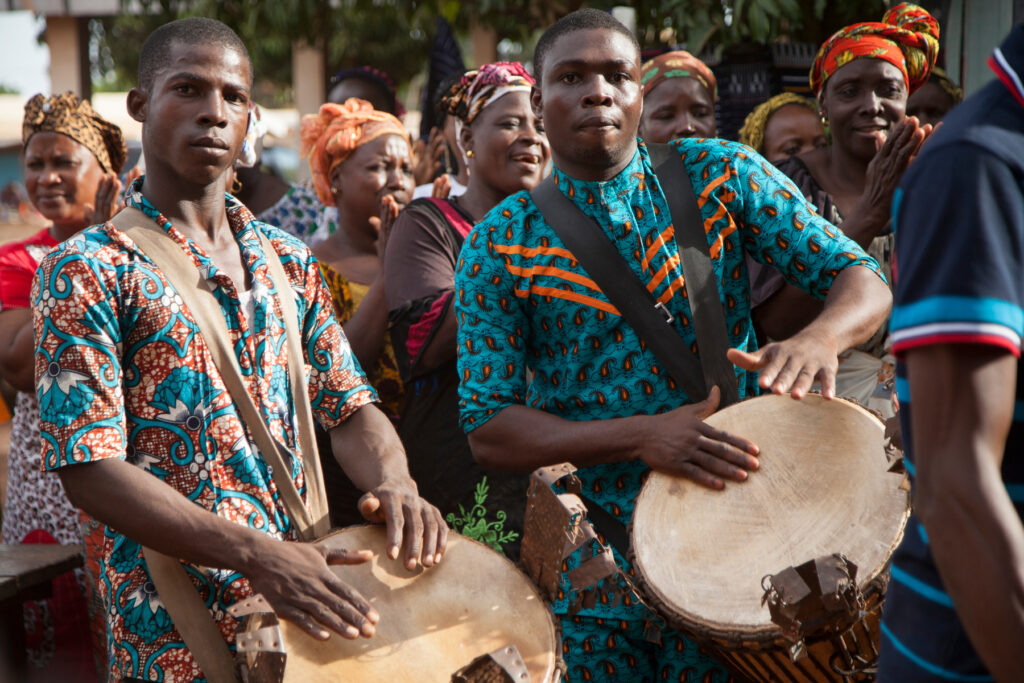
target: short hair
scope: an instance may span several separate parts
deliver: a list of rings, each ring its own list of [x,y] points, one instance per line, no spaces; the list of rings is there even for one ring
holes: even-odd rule
[[[252,77],[251,61],[247,48],[239,37],[230,27],[219,21],[204,17],[189,17],[169,22],[159,27],[148,36],[139,51],[138,76],[138,87],[145,92],[149,92],[157,74],[169,59],[171,46],[176,43],[189,46],[202,45],[220,45],[241,55],[250,63],[250,81]]]
[[[534,70],[538,83],[542,82],[543,74],[543,66],[547,53],[559,38],[574,32],[584,30],[602,29],[614,31],[627,37],[639,55],[640,49],[637,39],[627,27],[612,16],[609,12],[591,8],[585,8],[572,12],[559,20],[545,31],[539,39],[534,52]]]

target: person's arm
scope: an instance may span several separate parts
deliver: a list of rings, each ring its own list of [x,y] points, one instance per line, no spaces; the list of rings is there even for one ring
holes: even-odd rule
[[[34,349],[32,315],[30,308],[19,308],[0,312],[0,375],[17,390],[25,392],[32,392],[34,388],[34,375],[33,357]]]
[[[823,395],[828,399],[834,396],[838,354],[868,338],[883,324],[891,309],[892,295],[888,287],[874,270],[855,265],[841,271],[834,281],[820,314],[797,334],[783,341],[771,343],[753,353],[731,348],[726,354],[735,365],[750,371],[759,371],[758,386],[777,394],[790,393],[795,398],[803,398],[815,380],[820,381]]]
[[[263,594],[279,616],[294,622],[313,637],[325,640],[329,635],[324,626],[346,638],[371,637],[380,615],[365,599],[331,572],[330,565],[363,563],[373,557],[369,550],[326,549],[314,544],[283,542],[244,526],[230,522],[193,503],[155,476],[121,459],[108,459],[60,468],[59,473],[70,503],[141,545],[197,565],[237,570],[250,579],[254,591]]]
[[[1024,639],[1024,528],[1002,480],[1000,469],[1013,416],[1018,368],[1017,357],[1003,349],[978,345],[936,345],[907,350],[905,358],[912,399],[911,426],[916,470],[914,508],[928,533],[929,546],[945,586],[973,646],[996,681],[1024,681],[1024,661],[1019,652]]]
[[[413,570],[422,553],[422,564],[427,568],[440,562],[446,547],[448,528],[439,510],[419,496],[417,486],[409,473],[405,453],[396,431],[386,416],[375,405],[365,405],[330,430],[332,450],[338,462],[356,487],[366,492],[359,502],[360,512],[370,521],[387,523],[388,553],[393,560],[398,557],[401,546],[406,548],[405,562],[407,569]]]
[[[889,223],[894,192],[904,172],[923,142],[931,132],[931,125],[920,127],[916,119],[912,117],[899,124],[881,146],[868,167],[866,188],[855,207],[843,221],[841,227],[844,234],[865,250]],[[777,340],[787,339],[797,333],[813,321],[822,312],[823,304],[798,287],[786,284],[752,311],[755,321],[768,337]]]
[[[681,407],[667,413],[580,422],[569,421],[539,410],[520,405],[506,407],[480,427],[469,433],[469,440],[474,457],[483,467],[527,473],[537,468],[568,461],[579,467],[599,464],[640,460],[654,469],[686,477],[708,488],[721,489],[725,484],[723,480],[744,481],[749,470],[756,470],[758,449],[751,441],[715,429],[703,421],[717,409],[720,394],[716,386],[705,401]]]
[[[383,350],[387,326],[387,312],[385,294],[386,273],[383,266],[386,247],[395,221],[399,213],[399,206],[389,194],[383,198],[379,217],[372,220],[378,231],[377,247],[380,264],[378,274],[354,314],[343,326],[353,352],[363,368],[372,368],[377,362]]]

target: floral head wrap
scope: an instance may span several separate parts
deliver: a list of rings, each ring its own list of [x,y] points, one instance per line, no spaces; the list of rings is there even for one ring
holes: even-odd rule
[[[885,60],[899,68],[911,93],[926,82],[935,64],[939,48],[939,24],[925,9],[913,4],[903,3],[888,10],[880,22],[864,22],[845,27],[834,34],[819,49],[810,73],[810,85],[816,96],[820,96],[828,78],[844,65],[858,58],[872,58]]]
[[[343,104],[326,103],[321,106],[318,114],[303,116],[301,121],[300,156],[308,156],[314,187],[321,202],[326,206],[335,206],[330,186],[330,173],[359,147],[384,135],[392,134],[401,136],[408,141],[408,135],[399,120],[391,114],[373,109],[371,103],[355,98],[350,98]]]
[[[748,146],[760,153],[763,147],[765,130],[767,122],[774,113],[783,107],[790,105],[798,105],[806,108],[817,116],[817,107],[815,102],[807,98],[794,93],[786,92],[774,96],[756,107],[748,114],[739,132],[739,142]]]
[[[529,92],[535,82],[533,78],[519,62],[497,62],[484,65],[476,70],[469,71],[442,97],[442,105],[445,110],[466,124],[470,124],[489,103],[510,92],[521,91]]]
[[[449,90],[441,99],[441,105],[444,111],[455,116],[455,138],[465,159],[465,150],[461,149],[461,133],[464,126],[471,124],[484,108],[507,93],[520,91],[529,92],[535,83],[534,79],[519,62],[495,62],[467,72]]]
[[[641,83],[645,97],[664,81],[670,78],[687,77],[696,79],[708,90],[712,97],[712,101],[717,100],[717,84],[714,74],[708,66],[688,52],[680,50],[666,53],[645,62],[642,67]]]
[[[119,173],[127,158],[127,150],[122,132],[119,127],[109,122],[97,114],[89,102],[70,91],[47,98],[41,94],[34,95],[25,106],[22,133],[23,148],[33,135],[40,132],[56,132],[69,137],[85,147],[94,155],[104,172]]]

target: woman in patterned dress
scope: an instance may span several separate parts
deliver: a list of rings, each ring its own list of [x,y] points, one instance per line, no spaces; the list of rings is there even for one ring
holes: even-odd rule
[[[811,71],[811,86],[817,97],[819,111],[830,131],[831,144],[776,163],[823,217],[861,245],[880,264],[891,283],[893,237],[889,220],[894,191],[903,173],[932,128],[906,116],[908,95],[926,82],[937,57],[939,28],[935,19],[920,7],[905,2],[888,10],[880,22],[865,22],[842,28],[821,46]],[[891,419],[895,415],[894,386],[894,362],[885,323],[868,342],[840,354],[835,394],[853,399]],[[770,339],[785,339],[801,329],[821,311],[821,304],[789,285],[773,269],[759,266],[750,268],[751,302],[755,324]]]
[[[106,221],[116,210],[120,184],[117,179],[127,155],[121,130],[95,113],[89,103],[69,92],[48,98],[38,94],[26,104],[23,128],[25,184],[32,204],[51,224],[27,240],[4,245],[0,250],[0,371],[18,393],[11,435],[2,537],[5,544],[44,543],[76,544],[85,541],[86,571],[55,579],[53,598],[25,604],[25,618],[29,660],[44,679],[53,680],[73,674],[73,680],[96,680],[94,666],[105,672],[106,632],[96,586],[95,551],[101,543],[103,529],[75,509],[67,499],[58,476],[41,471],[39,413],[33,379],[34,365],[33,327],[30,294],[33,275],[39,262],[54,246],[88,226]]]
[[[443,99],[447,112],[457,118],[460,143],[470,168],[468,189],[460,197],[418,199],[402,211],[395,224],[383,267],[389,284],[386,292],[389,327],[407,395],[398,430],[421,494],[437,506],[456,530],[514,558],[518,557],[527,482],[527,476],[487,470],[476,464],[458,420],[458,375],[456,365],[456,325],[452,304],[455,268],[461,244],[476,222],[508,195],[535,187],[546,174],[550,157],[547,140],[528,100],[533,80],[519,63],[495,63],[467,73]]]
[[[396,422],[404,395],[394,355],[386,333],[385,280],[381,262],[388,231],[399,210],[410,200],[414,186],[409,138],[401,123],[393,115],[373,108],[367,101],[352,98],[343,104],[325,103],[317,114],[302,117],[301,154],[309,158],[313,186],[321,203],[338,211],[338,230],[312,247],[334,301],[335,313],[363,370],[379,395],[382,409]],[[351,485],[333,458],[321,457],[333,522],[337,527],[361,521],[354,507],[361,493]],[[328,440],[320,438],[321,454],[330,452]]]

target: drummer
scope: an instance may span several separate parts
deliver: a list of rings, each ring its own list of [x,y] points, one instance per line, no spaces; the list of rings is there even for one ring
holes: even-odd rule
[[[757,467],[757,445],[714,429],[701,421],[719,407],[717,387],[701,402],[681,391],[544,220],[528,193],[516,193],[494,208],[467,238],[456,277],[461,417],[476,459],[485,467],[525,472],[569,460],[578,467],[585,494],[626,526],[644,476],[650,467],[680,475],[714,489],[745,480]],[[674,142],[698,196],[726,318],[741,398],[766,390],[801,398],[817,378],[831,396],[838,352],[868,337],[886,317],[892,298],[875,262],[813,211],[787,179],[749,149],[727,141],[687,138]],[[549,28],[540,39],[534,57],[538,78],[531,100],[548,131],[558,189],[604,229],[595,239],[610,239],[635,272],[674,317],[673,328],[691,346],[695,341],[668,210],[647,153],[636,137],[642,108],[639,49],[630,31],[605,12],[587,9],[572,13]],[[645,608],[631,603],[594,605],[568,617],[571,590],[553,606],[562,619],[563,649],[570,680],[726,680],[725,670],[677,632],[666,631],[657,647],[644,639]],[[825,301],[824,311],[805,330],[785,341],[757,349],[750,317],[745,255],[774,264],[792,282]]]
[[[295,528],[272,481],[272,472],[247,432],[195,323],[162,273],[125,234],[109,223],[88,228],[52,252],[39,268],[35,290],[36,371],[45,469],[59,472],[71,502],[106,525],[101,592],[106,604],[111,680],[199,681],[205,678],[154,587],[142,546],[186,561],[190,578],[224,639],[232,645],[238,622],[224,611],[234,602],[260,592],[282,616],[317,638],[327,639],[329,629],[346,638],[373,636],[380,614],[329,570],[330,565],[363,563],[372,556],[368,549],[327,550],[294,541]],[[445,550],[446,528],[437,510],[419,498],[396,433],[380,409],[331,311],[331,300],[310,251],[299,241],[254,219],[246,207],[225,193],[225,171],[239,155],[247,128],[252,71],[246,47],[228,27],[207,18],[189,18],[163,25],[141,46],[138,87],[128,93],[129,114],[141,124],[147,174],[128,189],[127,204],[144,212],[193,263],[217,299],[254,399],[276,440],[294,451],[296,416],[288,380],[281,310],[258,234],[270,240],[292,283],[285,295],[296,298],[313,413],[331,433],[334,450],[351,479],[366,492],[359,505],[368,518],[387,522],[389,555],[396,558],[404,545],[405,566],[433,565]],[[290,474],[300,493],[313,475],[297,460]]]

